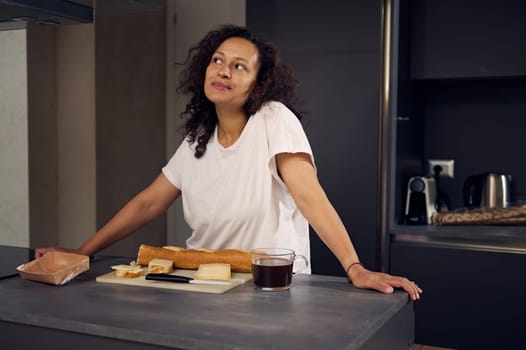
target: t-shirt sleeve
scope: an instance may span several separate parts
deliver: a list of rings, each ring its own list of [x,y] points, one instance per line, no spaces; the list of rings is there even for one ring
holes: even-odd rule
[[[304,153],[308,154],[314,167],[315,167],[314,159],[310,144],[303,128],[297,116],[289,109],[281,103],[273,102],[271,106],[271,113],[267,116],[266,121],[269,152],[269,166],[273,176],[280,184],[286,187],[278,174],[275,156],[281,153]]]
[[[183,186],[182,173],[183,167],[185,163],[185,158],[192,155],[193,153],[190,145],[185,138],[169,161],[162,169],[163,174],[165,175],[169,182],[177,188],[182,190]]]

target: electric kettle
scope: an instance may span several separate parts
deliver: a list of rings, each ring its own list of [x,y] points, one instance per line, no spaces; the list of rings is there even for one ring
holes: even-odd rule
[[[482,174],[469,176],[466,180],[463,187],[463,197],[465,207],[472,208],[503,208],[508,206],[510,201],[510,195],[509,191],[511,179],[511,175],[500,174],[496,173],[486,173]]]

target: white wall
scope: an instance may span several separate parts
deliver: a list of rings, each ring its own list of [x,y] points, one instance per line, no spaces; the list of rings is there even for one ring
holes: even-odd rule
[[[184,62],[189,48],[199,41],[208,31],[222,24],[230,24],[245,25],[246,6],[244,0],[223,0],[219,1],[213,0],[168,0],[167,19],[167,157],[170,158],[182,140],[179,128],[182,122],[179,115],[184,109],[186,99],[181,96],[176,96],[175,90],[178,74],[182,66],[175,66],[174,62]],[[168,210],[167,225],[167,242],[172,245],[185,246],[185,241],[191,232],[183,218],[181,201],[179,200]]]
[[[28,137],[27,128],[28,118],[27,101],[26,30],[11,30],[9,31],[0,31],[0,46],[1,50],[0,59],[0,245],[7,245],[29,247],[29,208],[28,197],[29,193],[28,176]]]

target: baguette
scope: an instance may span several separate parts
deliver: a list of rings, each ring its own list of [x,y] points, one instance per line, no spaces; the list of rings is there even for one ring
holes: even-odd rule
[[[176,268],[189,269],[198,269],[199,265],[203,264],[218,263],[230,264],[232,272],[251,272],[251,254],[247,251],[236,249],[214,250],[186,249],[175,250],[141,244],[138,252],[137,263],[141,265],[147,265],[153,258],[172,260]]]

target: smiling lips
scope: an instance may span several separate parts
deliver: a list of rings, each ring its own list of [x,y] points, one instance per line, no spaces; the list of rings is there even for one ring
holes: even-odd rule
[[[212,87],[218,90],[230,90],[231,88],[227,85],[224,84],[220,82],[212,82]]]

